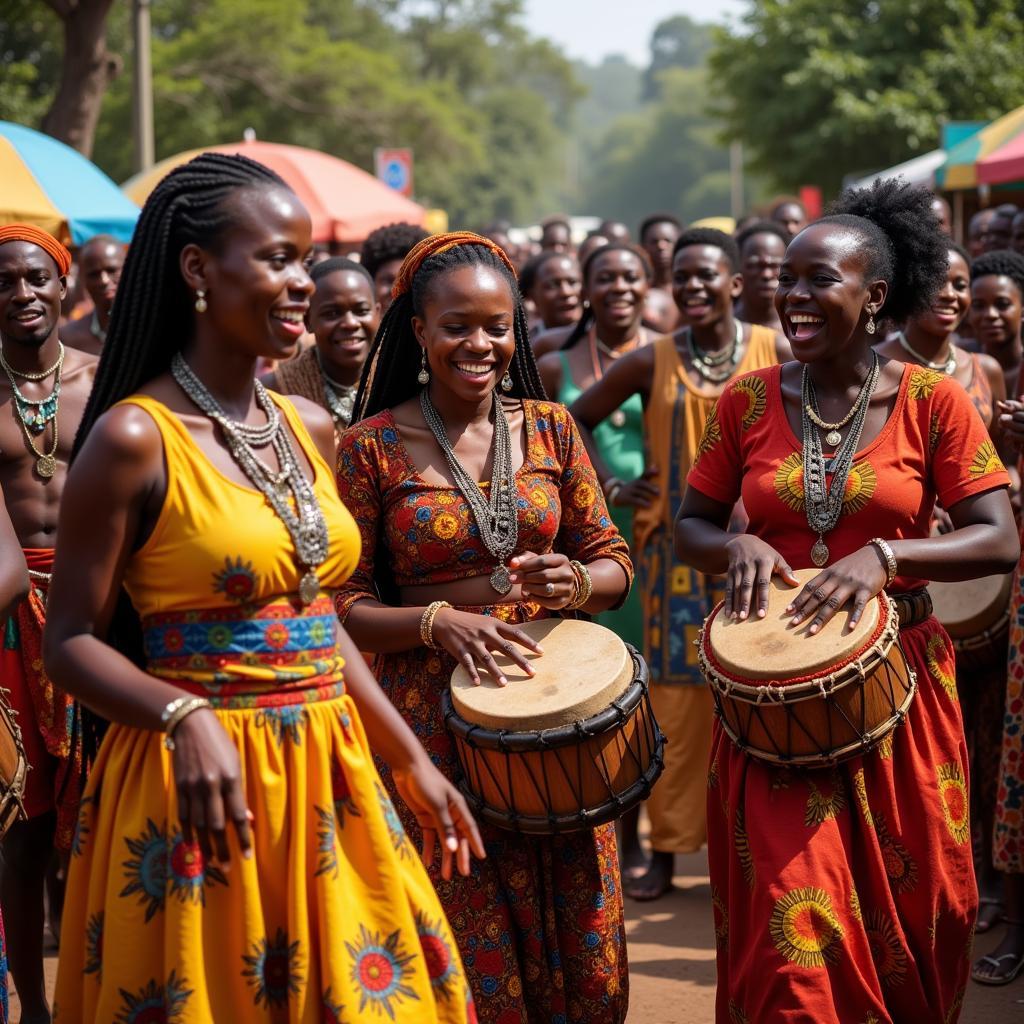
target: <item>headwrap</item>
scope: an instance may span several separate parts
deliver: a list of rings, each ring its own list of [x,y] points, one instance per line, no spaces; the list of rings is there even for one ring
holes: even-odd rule
[[[37,245],[53,258],[59,269],[61,277],[65,275],[70,271],[72,259],[71,254],[65,246],[50,234],[31,224],[19,222],[0,226],[0,245],[13,241],[21,241]]]
[[[490,239],[468,231],[461,231],[432,235],[418,242],[405,257],[392,288],[392,299],[396,299],[411,290],[413,278],[425,260],[431,257],[436,256],[462,245],[474,245],[484,247],[499,257],[516,280],[518,272],[502,248]]]

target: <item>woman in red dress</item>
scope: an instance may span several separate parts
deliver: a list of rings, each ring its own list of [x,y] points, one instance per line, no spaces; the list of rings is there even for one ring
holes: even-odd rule
[[[677,523],[677,555],[703,571],[726,575],[726,608],[733,616],[763,615],[772,575],[794,584],[791,567],[826,566],[792,599],[792,616],[815,632],[848,602],[856,621],[875,594],[919,591],[928,579],[955,581],[1011,570],[1020,551],[1006,489],[1010,481],[965,390],[939,372],[877,357],[870,346],[878,318],[902,321],[927,307],[947,272],[946,250],[926,192],[895,180],[843,195],[835,214],[804,229],[787,248],[776,304],[797,361],[746,375],[728,387],[706,429]],[[934,617],[910,614],[901,621],[901,643],[919,683],[905,723],[870,752],[821,770],[785,770],[747,756],[715,725],[709,780],[709,851],[719,947],[717,1021],[834,1021],[843,1024],[957,1021],[968,975],[970,943],[977,907],[967,808],[967,758],[950,641]],[[936,498],[950,514],[954,531],[934,539],[928,535]],[[750,520],[747,535],[727,533],[729,514],[741,496]],[[834,474],[847,474],[840,502],[825,505]],[[821,444],[836,452],[825,464]]]
[[[338,487],[362,534],[362,558],[338,597],[338,612],[361,650],[378,653],[374,668],[382,687],[447,777],[458,778],[460,766],[441,712],[441,696],[459,662],[475,680],[484,674],[506,683],[491,652],[502,651],[528,670],[524,648],[537,648],[515,625],[578,607],[591,615],[623,602],[633,575],[627,547],[613,523],[577,430],[565,407],[546,400],[535,367],[513,269],[499,247],[476,235],[462,233],[426,239],[409,254],[396,283],[394,300],[379,330],[357,401],[356,422],[342,438],[338,464]],[[621,1024],[627,1008],[626,951],[614,825],[557,836],[533,836],[482,826],[488,856],[461,885],[432,875],[458,943],[483,1024],[584,1021],[588,1024]],[[488,517],[485,494],[510,495],[506,513],[497,497],[494,518]],[[574,583],[582,567],[593,585],[589,596]],[[416,820],[398,808],[409,835],[418,836]]]

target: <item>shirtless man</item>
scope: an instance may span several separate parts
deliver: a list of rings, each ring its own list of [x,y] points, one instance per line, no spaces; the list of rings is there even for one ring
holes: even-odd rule
[[[92,313],[66,325],[62,332],[62,339],[67,346],[96,355],[100,354],[110,320],[110,316],[125,257],[126,247],[110,235],[98,235],[87,241],[80,251],[78,256],[79,276],[94,306]]]
[[[62,691],[54,690],[41,667],[41,638],[47,577],[52,561],[59,503],[71,448],[93,381],[96,357],[62,346],[57,330],[71,254],[51,236],[30,225],[18,224],[0,227],[0,482],[14,529],[29,566],[32,589],[6,624],[0,659],[0,672],[19,720],[30,766],[24,803],[29,820],[17,822],[4,838],[0,898],[7,929],[9,963],[22,1004],[23,1024],[50,1022],[43,975],[43,883],[55,848],[69,849],[77,811],[79,767],[70,756],[70,701]]]
[[[654,272],[654,279],[648,292],[643,321],[659,334],[671,333],[678,326],[679,314],[672,296],[672,266],[674,245],[682,230],[679,220],[671,214],[655,214],[643,220],[639,232],[640,244],[650,259]]]

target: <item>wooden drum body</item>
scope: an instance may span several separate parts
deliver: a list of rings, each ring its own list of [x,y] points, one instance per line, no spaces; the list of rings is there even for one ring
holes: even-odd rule
[[[28,767],[20,731],[13,712],[6,700],[7,691],[0,688],[0,839],[15,821],[26,816],[21,799],[24,794]]]
[[[501,688],[487,678],[475,687],[462,667],[454,670],[450,690],[443,695],[443,711],[464,772],[461,787],[476,814],[488,823],[524,833],[552,834],[596,827],[616,818],[647,797],[661,772],[664,740],[649,704],[647,667],[639,654],[604,627],[585,621],[556,618],[525,623],[519,627],[543,647],[543,656],[528,655],[537,674],[531,678],[504,656],[494,655],[510,682]]]
[[[799,591],[773,578],[766,618],[727,619],[721,602],[706,620],[698,641],[700,664],[714,695],[716,711],[728,736],[751,756],[780,765],[823,767],[869,751],[903,721],[916,691],[916,675],[907,663],[899,643],[899,624],[895,607],[883,593],[871,602],[854,630],[848,629],[849,609],[840,610],[817,634],[810,635],[807,623],[792,629],[785,608]],[[795,574],[803,585],[820,571],[811,568]]]
[[[1010,613],[1009,606],[1013,578],[1011,573],[954,583],[931,583],[928,587],[933,599],[934,613],[950,635],[960,667],[986,669],[1006,665]]]

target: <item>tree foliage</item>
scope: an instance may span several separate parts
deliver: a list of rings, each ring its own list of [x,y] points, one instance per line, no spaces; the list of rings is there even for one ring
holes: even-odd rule
[[[818,184],[829,194],[837,192],[844,174],[880,169],[936,147],[943,120],[989,120],[1024,102],[1024,4],[1010,0],[906,0],[890,3],[873,0],[834,0],[824,8],[818,0],[758,0],[749,10],[736,34],[720,30],[710,60],[718,111],[724,119],[729,137],[743,140],[753,168],[787,191],[801,184]]]
[[[713,32],[711,25],[697,22],[684,15],[678,15],[660,22],[654,30],[650,43],[651,61],[644,74],[643,83],[643,95],[645,99],[657,99],[660,95],[659,79],[662,72],[670,67],[695,68],[702,67],[712,46]]]

